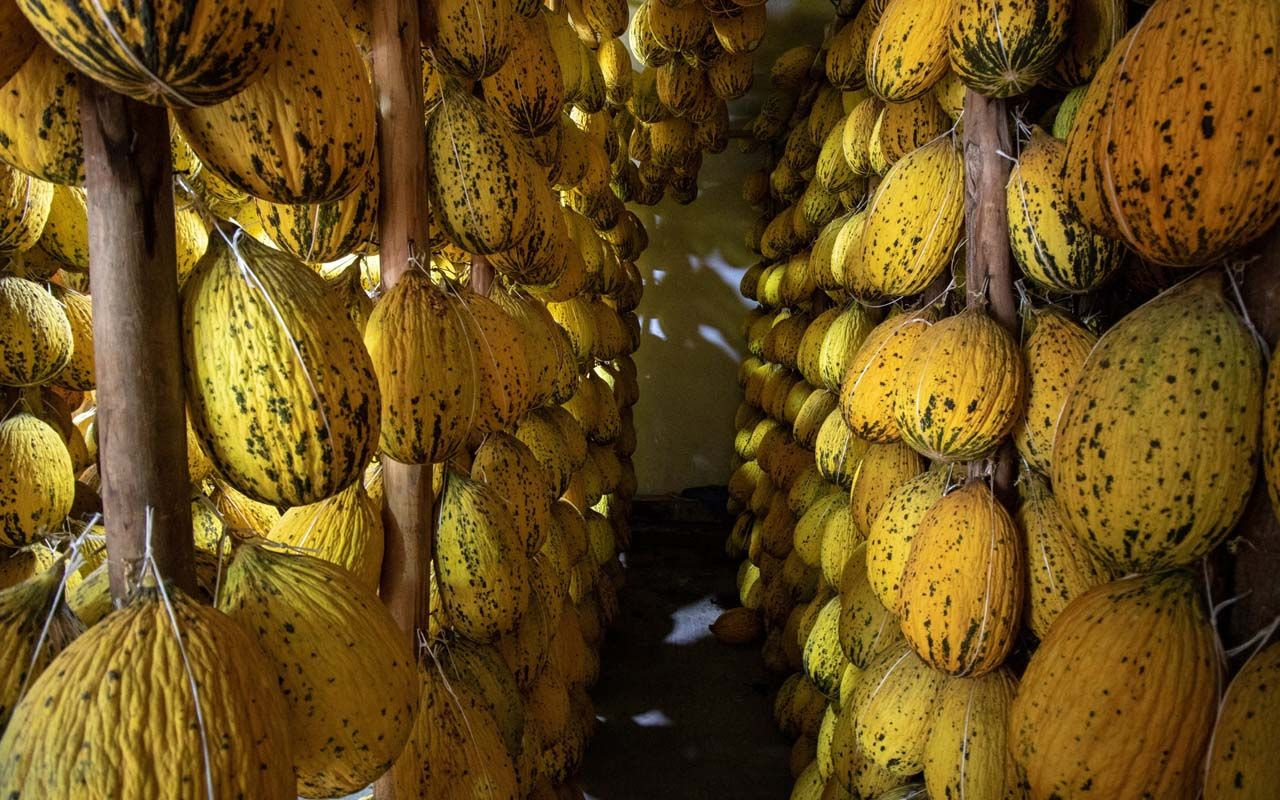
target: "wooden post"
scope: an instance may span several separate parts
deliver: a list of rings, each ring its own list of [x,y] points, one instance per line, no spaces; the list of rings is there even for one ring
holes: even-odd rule
[[[195,584],[187,452],[169,130],[166,110],[124,97],[84,77],[80,80],[82,124],[86,165],[100,463],[111,595],[117,603],[126,599],[150,538],[150,549],[162,576],[184,591],[194,592]]]
[[[479,295],[488,296],[494,281],[494,270],[486,256],[474,255],[471,265],[470,283],[472,291]]]
[[[424,129],[419,9],[417,0],[386,0],[373,4],[373,62],[379,114],[380,195],[379,218],[381,279],[384,287],[392,288],[411,267],[412,260],[429,258],[426,188],[427,172]],[[403,464],[383,455],[385,552],[381,580],[381,597],[408,636],[415,637],[417,630],[427,628],[427,582],[432,550],[432,466]],[[388,798],[393,794],[386,780],[378,782],[379,797]]]
[[[968,88],[964,96],[963,121],[963,152],[965,175],[965,224],[967,233],[966,266],[967,303],[969,307],[985,306],[990,315],[1016,337],[1018,321],[1005,200],[1005,188],[1012,168],[1008,156],[1013,154],[1005,101],[988,98]],[[1016,457],[1010,442],[1006,441],[996,454],[992,491],[1009,502],[1016,473]]]

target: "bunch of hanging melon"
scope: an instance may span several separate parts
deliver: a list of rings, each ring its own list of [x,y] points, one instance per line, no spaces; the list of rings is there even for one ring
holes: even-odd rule
[[[587,692],[599,673],[598,646],[617,612],[634,479],[637,309],[644,288],[635,261],[648,244],[644,226],[624,205],[636,197],[636,166],[629,160],[631,61],[618,39],[629,26],[625,2],[585,2],[573,15],[522,2],[424,4],[423,81],[431,240],[395,287],[380,286],[377,233],[379,191],[370,45],[372,5],[364,0],[245,0],[154,18],[124,4],[50,5],[0,0],[0,142],[0,628],[9,656],[0,667],[0,787],[32,797],[61,796],[75,775],[96,796],[340,797],[389,773],[401,797],[569,797],[595,719]],[[177,245],[197,579],[194,596],[158,578],[152,564],[130,565],[134,588],[124,607],[113,608],[107,578],[98,466],[90,279],[110,270],[90,261],[77,71],[139,100],[170,108]],[[430,573],[430,625],[411,648],[376,597],[384,564],[382,461],[387,458],[435,469],[437,527]],[[177,734],[157,724],[120,729],[118,718],[156,707],[147,717],[191,721]],[[79,736],[110,756],[81,762],[66,737]]]
[[[1205,557],[1232,558],[1225,544],[1242,519],[1262,463],[1274,498],[1280,471],[1280,378],[1265,375],[1265,357],[1220,263],[1244,257],[1280,216],[1280,185],[1273,180],[1280,126],[1275,81],[1258,82],[1256,64],[1275,72],[1280,13],[1272,4],[1158,0],[1134,19],[1123,2],[841,2],[828,38],[784,52],[770,72],[777,87],[752,125],[765,163],[743,178],[744,198],[762,214],[745,237],[761,260],[742,275],[741,294],[759,304],[746,315],[730,499],[736,518],[726,549],[737,559],[740,603],[712,627],[723,642],[760,644],[766,666],[784,678],[775,701],[776,721],[792,745],[793,798],[962,797],[1056,799],[1096,797],[1265,798],[1280,778],[1261,746],[1280,717],[1273,681],[1280,647],[1267,638],[1221,639],[1202,572]],[[1005,198],[1021,300],[1012,329],[965,296],[963,111],[966,93],[1016,98],[1027,124],[1010,125],[1012,167]]]

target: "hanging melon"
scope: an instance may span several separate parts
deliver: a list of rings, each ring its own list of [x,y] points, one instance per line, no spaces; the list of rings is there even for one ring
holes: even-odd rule
[[[384,543],[380,509],[374,508],[362,484],[358,481],[342,491],[317,503],[292,508],[285,512],[267,533],[267,539],[343,567],[363,587],[376,592],[379,585]]]
[[[1055,64],[1043,80],[1044,84],[1056,89],[1071,89],[1085,85],[1091,80],[1103,61],[1127,31],[1127,4],[1122,0],[1071,0],[1067,41]]]
[[[1094,557],[1071,529],[1049,487],[1040,476],[1027,472],[1021,478],[1022,503],[1016,517],[1024,536],[1030,577],[1029,584],[1028,624],[1034,634],[1042,639],[1049,633],[1052,623],[1071,601],[1088,590],[1112,578],[1111,572]]]
[[[885,609],[897,613],[902,579],[911,551],[912,543],[926,514],[942,497],[948,481],[948,471],[934,468],[920,474],[897,487],[880,508],[867,534],[866,555],[866,570],[870,588]]]
[[[35,282],[12,276],[0,276],[0,386],[33,386],[53,380],[70,362],[73,354],[74,333],[66,314],[49,292]]]
[[[932,323],[934,314],[927,309],[909,314],[894,312],[867,335],[863,343],[850,359],[839,394],[841,413],[850,430],[863,439],[881,443],[896,441],[900,436],[893,410],[894,399],[904,370],[916,343]]]
[[[23,173],[7,164],[0,163],[0,254],[18,253],[29,250],[40,238],[49,216],[54,186],[47,182]]]
[[[1224,295],[1221,274],[1208,273],[1181,284],[1135,310],[1110,329],[1093,348],[1059,417],[1052,461],[1052,480],[1060,504],[1077,535],[1108,563],[1127,571],[1143,571],[1193,563],[1212,549],[1236,525],[1252,487],[1258,454],[1263,375],[1258,345]]]
[[[754,77],[754,57],[749,53],[736,54],[725,52],[716,58],[707,71],[707,79],[714,94],[721,99],[728,100],[736,99],[746,94],[752,86]]]
[[[1027,377],[1020,350],[1008,332],[983,311],[975,308],[937,322],[923,332],[902,369],[894,401],[895,420],[903,441],[933,460],[958,461],[979,458],[997,446],[1026,411]]]
[[[53,380],[56,385],[72,391],[92,391],[96,386],[93,342],[92,305],[90,296],[55,285],[50,287],[53,296],[61,306],[70,325],[72,340],[71,358],[63,369],[58,372]]]
[[[1025,791],[1014,760],[1007,748],[1009,714],[1017,689],[1017,681],[1008,670],[1002,669],[979,678],[955,678],[948,681],[939,695],[936,714],[924,755],[924,777],[930,796],[941,798],[1025,798]]]
[[[517,438],[507,433],[497,432],[487,437],[475,455],[471,475],[472,479],[486,484],[503,498],[511,514],[517,536],[524,546],[525,554],[532,558],[541,548],[549,531],[551,503],[557,496],[550,481],[544,479],[539,462],[532,451]]]
[[[1024,147],[1010,174],[1006,194],[1009,234],[1015,257],[1024,274],[1039,286],[1050,291],[1076,293],[1091,291],[1109,279],[1119,269],[1124,253],[1123,246],[1115,240],[1091,230],[1071,211],[1063,184],[1062,174],[1066,163],[1067,145],[1033,125],[1030,140]]]
[[[546,15],[540,15],[531,19],[516,18],[512,22],[513,29],[511,53],[499,68],[483,80],[485,101],[507,121],[513,130],[524,136],[540,136],[558,125],[565,96],[565,89],[559,64],[547,30]]]
[[[30,685],[44,670],[53,658],[82,632],[84,626],[69,609],[60,593],[64,576],[64,561],[0,591],[0,710],[0,734],[2,734],[16,705]]]
[[[470,253],[487,254],[510,249],[528,234],[532,219],[533,187],[528,157],[517,148],[501,122],[482,102],[451,89],[427,123],[427,144],[430,173],[428,196],[437,221],[450,240]]]
[[[1268,744],[1275,721],[1280,713],[1277,690],[1277,680],[1280,676],[1280,645],[1273,643],[1253,655],[1245,664],[1229,686],[1221,705],[1210,748],[1204,796],[1205,800],[1263,800],[1280,782],[1280,765]]]
[[[0,793],[27,798],[161,796],[178,800],[238,796],[277,800],[296,797],[286,702],[274,679],[272,666],[251,638],[226,616],[172,587],[143,586],[127,606],[112,612],[64,649],[32,683],[0,741]],[[142,709],[169,709],[167,725],[152,717],[151,724],[121,725]],[[91,757],[84,747],[67,748],[67,741],[93,742]]]
[[[819,373],[825,388],[831,391],[839,391],[852,358],[866,339],[874,325],[874,319],[864,307],[856,303],[852,303],[835,318],[823,339],[822,347],[819,356]]]
[[[88,273],[90,266],[87,196],[84,189],[59,185],[54,187],[47,221],[40,242],[41,248],[61,264],[65,270],[83,273]]]
[[[399,754],[412,729],[419,700],[415,650],[371,587],[356,582],[353,575],[323,560],[304,555],[278,553],[251,543],[239,548],[226,573],[218,607],[252,636],[270,661],[266,674],[275,676],[288,706],[287,714],[299,795],[306,797],[332,797],[360,790],[386,771]]]
[[[1025,341],[1022,349],[1028,377],[1026,411],[1013,426],[1013,437],[1019,453],[1033,468],[1045,474],[1050,473],[1053,444],[1060,415],[1097,337],[1063,313],[1051,307],[1030,309],[1024,329]]]
[[[264,230],[276,246],[305,262],[314,263],[330,262],[360,251],[368,243],[376,238],[379,189],[378,169],[370,168],[360,188],[341,199],[325,203],[298,205],[276,204],[261,200],[254,202]]]
[[[867,546],[861,543],[849,556],[839,588],[841,607],[839,630],[841,647],[850,662],[860,670],[867,668],[877,656],[889,649],[899,647],[904,640],[895,614],[880,603],[870,584],[867,569]]]
[[[193,5],[157,4],[141,5],[120,0],[73,0],[67,3],[51,4],[35,0],[16,0],[45,41],[79,70],[115,91],[144,102],[179,108],[213,105],[229,99],[257,80],[274,58],[280,33],[281,0],[241,0]]]
[[[331,0],[283,0],[280,28],[280,50],[261,77],[233,97],[212,107],[176,109],[173,114],[184,136],[205,167],[241,191],[260,199],[283,204],[308,204],[338,200],[359,189],[376,159],[376,108],[367,70]]]
[[[462,447],[482,414],[481,379],[483,372],[470,330],[467,307],[458,299],[433,285],[424,272],[410,269],[374,306],[364,337],[381,390],[382,411],[380,451],[405,464],[444,463]]]
[[[83,147],[80,123],[79,77],[74,68],[41,41],[3,87],[0,97],[0,160],[30,175],[56,184],[79,186],[85,181]]]
[[[851,170],[855,175],[865,177],[875,174],[869,155],[869,146],[877,123],[885,104],[877,98],[869,96],[860,101],[850,112],[844,123],[842,131],[842,149]]]
[[[860,275],[871,289],[886,296],[901,296],[919,293],[949,266],[963,228],[964,171],[962,158],[949,137],[943,137],[906,155],[894,165],[881,183],[872,201],[861,244]]]
[[[866,59],[867,86],[874,95],[888,102],[905,102],[926,93],[946,72],[948,65],[948,28],[952,12],[952,0],[890,0],[871,34]]]
[[[845,22],[828,43],[825,64],[825,72],[828,82],[836,88],[847,91],[865,87],[867,80],[866,69],[868,46],[881,14],[880,4],[873,2],[864,2],[854,18]]]
[[[1020,94],[1037,85],[1054,65],[1068,37],[1068,24],[1072,9],[1073,0],[1037,0],[1025,3],[1006,4],[991,0],[956,0],[950,22],[950,59],[952,67],[965,85],[985,96],[1000,98]]]
[[[904,636],[920,656],[933,667],[955,676],[981,676],[1000,666],[1012,648],[1018,632],[1025,592],[1026,570],[1021,538],[1008,512],[982,481],[974,480],[937,501],[924,516],[913,539],[902,578],[898,606]]]
[[[849,501],[850,513],[859,537],[866,538],[882,507],[898,488],[915,478],[922,470],[920,458],[910,447],[900,441],[887,444],[870,444],[865,450],[852,478]]]
[[[1095,79],[1095,89],[1109,95],[1099,119],[1100,140],[1093,152],[1098,190],[1126,243],[1147,260],[1170,266],[1197,266],[1215,262],[1267,232],[1280,216],[1280,181],[1274,180],[1280,161],[1275,142],[1280,136],[1280,84],[1263,78],[1280,72],[1280,53],[1274,44],[1280,37],[1280,9],[1271,0],[1253,0],[1228,4],[1212,0],[1175,0],[1154,5],[1124,48],[1122,72]]]
[[[1192,800],[1200,795],[1203,764],[1214,721],[1220,678],[1218,640],[1199,596],[1203,579],[1182,570],[1128,577],[1097,587],[1073,601],[1060,615],[1032,657],[1012,706],[1009,749],[1025,770],[1033,797],[1144,797]]]
[[[323,278],[292,257],[261,245],[236,228],[215,233],[204,257],[182,288],[184,363],[188,401],[194,428],[220,474],[255,500],[281,505],[306,505],[334,494],[357,479],[377,448],[379,392],[372,364],[347,313],[329,300]]]
[[[660,0],[646,0],[643,5],[647,7],[647,17],[648,31],[659,46],[668,51],[678,52],[693,49],[712,26],[713,20],[699,2],[690,2],[677,7]],[[763,8],[754,16],[758,23],[762,25],[764,19]],[[749,46],[749,40],[742,44]],[[729,47],[724,48],[731,51]]]
[[[491,75],[498,70],[511,52],[517,30],[511,25],[515,20],[511,0],[435,0],[420,4],[425,13],[426,29],[433,31],[429,58],[444,71],[464,79],[478,80]]]
[[[884,106],[874,135],[885,164],[892,166],[904,156],[946,134],[952,129],[953,123],[933,92],[929,92],[913,100],[902,103],[889,103]]]
[[[529,409],[533,393],[527,350],[517,321],[486,297],[469,291],[459,297],[465,306],[464,313],[470,321],[469,329],[480,370],[478,381],[480,404],[475,421],[475,429],[483,434],[507,427]]]
[[[459,473],[448,472],[444,483],[434,559],[441,603],[451,625],[462,635],[476,642],[492,641],[514,630],[527,603],[529,588],[524,543],[520,541],[512,518],[501,496],[484,484],[471,480]]]
[[[924,765],[925,748],[946,676],[921,661],[906,645],[883,652],[864,672],[848,710],[853,711],[858,746],[868,759],[900,778],[920,772]]]

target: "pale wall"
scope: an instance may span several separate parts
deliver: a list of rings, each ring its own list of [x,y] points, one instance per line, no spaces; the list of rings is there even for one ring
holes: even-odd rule
[[[650,246],[638,263],[647,285],[639,311],[644,335],[636,357],[642,398],[635,411],[638,445],[635,461],[641,494],[675,492],[688,487],[726,482],[732,456],[733,416],[742,396],[735,377],[744,346],[739,328],[747,303],[737,292],[741,273],[757,259],[743,244],[744,230],[756,213],[741,199],[741,176],[762,164],[762,154],[742,154],[734,141],[724,154],[706,157],[699,178],[699,196],[689,207],[667,199],[653,208],[634,207],[650,234]],[[744,128],[768,89],[768,69],[777,53],[795,44],[820,41],[824,25],[833,17],[832,5],[822,0],[769,0],[767,36],[756,56],[756,81],[751,94],[731,104],[734,128]]]

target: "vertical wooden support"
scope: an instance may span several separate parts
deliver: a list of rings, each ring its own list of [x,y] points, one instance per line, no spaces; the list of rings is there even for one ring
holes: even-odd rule
[[[495,277],[494,270],[487,258],[476,254],[471,262],[470,287],[477,294],[488,296]]]
[[[166,109],[134,101],[85,78],[81,80],[81,117],[86,165],[101,478],[112,598],[119,602],[128,596],[133,570],[143,559],[149,534],[151,551],[162,576],[189,593],[195,587],[187,453],[169,131]]]
[[[963,116],[963,152],[965,175],[966,274],[967,300],[968,307],[985,306],[990,315],[1016,337],[1018,323],[1005,199],[1005,189],[1011,169],[1012,144],[1005,101],[988,98],[970,89],[965,92]],[[1011,444],[1006,441],[997,454],[992,488],[998,496],[1008,501],[1016,472],[1016,459]]]
[[[380,194],[379,221],[381,278],[384,288],[392,288],[411,267],[412,260],[429,258],[426,194],[426,168],[419,13],[417,0],[386,0],[373,4],[373,58],[379,117]],[[427,584],[430,560],[433,494],[431,466],[402,464],[383,455],[385,551],[381,584],[382,598],[401,627],[412,637],[426,626]]]

